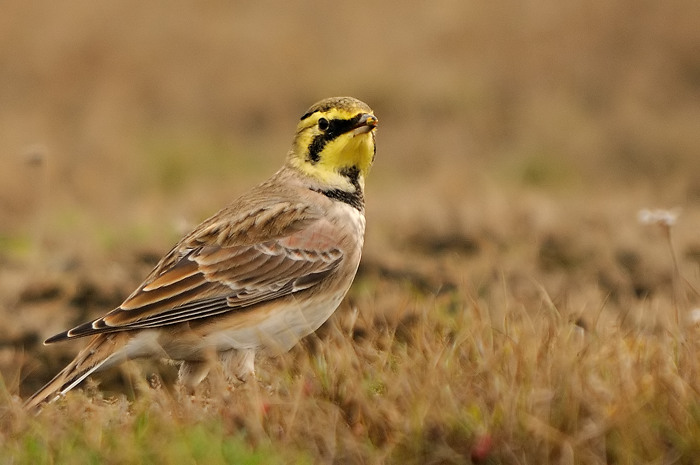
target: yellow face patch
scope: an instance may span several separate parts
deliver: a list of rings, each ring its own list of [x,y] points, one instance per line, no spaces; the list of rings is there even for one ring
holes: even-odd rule
[[[370,169],[375,153],[375,130],[377,120],[368,108],[331,108],[323,111],[318,110],[304,116],[298,126],[292,155],[290,160],[295,167],[331,187],[354,191],[353,179],[348,180],[347,172],[357,173],[358,182],[363,183],[363,179]]]

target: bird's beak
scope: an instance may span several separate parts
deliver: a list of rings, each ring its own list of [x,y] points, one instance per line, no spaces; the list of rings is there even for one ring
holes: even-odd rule
[[[353,136],[355,136],[369,132],[373,129],[378,125],[378,120],[373,114],[364,113],[353,128]]]

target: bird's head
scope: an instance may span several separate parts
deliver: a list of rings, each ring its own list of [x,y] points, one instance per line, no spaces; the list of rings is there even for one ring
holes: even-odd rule
[[[378,121],[368,105],[352,97],[336,97],[322,100],[314,105],[302,116],[297,128],[293,145],[288,156],[288,163],[294,168],[329,188],[350,192],[358,188],[364,189],[364,179],[372,164],[376,152],[375,141],[375,131]]]

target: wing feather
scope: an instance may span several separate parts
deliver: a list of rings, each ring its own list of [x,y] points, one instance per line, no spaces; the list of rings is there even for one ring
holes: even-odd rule
[[[338,242],[339,232],[336,226],[319,215],[313,218],[293,212],[294,222],[285,231],[270,211],[255,221],[246,216],[246,240],[241,243],[221,239],[233,237],[233,225],[220,226],[205,223],[189,240],[184,240],[166,256],[141,286],[117,308],[102,317],[50,338],[47,342],[54,342],[66,338],[137,329],[152,328],[216,316],[224,313],[254,310],[255,306],[316,286],[337,268],[343,259],[343,254]],[[286,233],[271,239],[256,231],[256,227],[270,227],[270,225]],[[215,242],[202,240],[204,234],[218,238]],[[250,242],[250,237],[264,237],[266,241]]]
[[[148,289],[144,288],[142,292],[134,296],[120,307],[124,310],[130,310],[138,308],[158,302],[167,300],[178,296],[188,291],[199,288],[208,282],[199,271],[198,273],[187,277],[178,281],[172,281],[171,284]]]
[[[199,270],[195,263],[185,260],[180,260],[165,273],[161,274],[159,277],[143,287],[143,291],[151,291],[165,286],[169,286],[177,283],[185,279],[198,274]]]

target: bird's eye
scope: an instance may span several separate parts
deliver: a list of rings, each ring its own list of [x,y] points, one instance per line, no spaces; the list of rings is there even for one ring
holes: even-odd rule
[[[321,131],[326,131],[329,127],[329,121],[325,118],[320,118],[318,121],[318,126]]]

